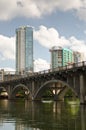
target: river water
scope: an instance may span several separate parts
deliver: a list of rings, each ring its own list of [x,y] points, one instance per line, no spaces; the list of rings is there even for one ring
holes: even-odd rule
[[[48,101],[38,102],[30,102],[26,100],[27,101],[22,100],[20,101],[16,101],[0,100],[0,130],[86,130],[86,106],[83,106],[78,104],[74,102],[65,102],[67,103],[61,102]]]

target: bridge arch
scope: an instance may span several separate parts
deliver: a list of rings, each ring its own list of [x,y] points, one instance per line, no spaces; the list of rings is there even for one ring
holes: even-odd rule
[[[11,98],[14,99],[15,97],[15,95],[19,90],[20,89],[24,91],[27,97],[27,99],[33,98],[32,97],[32,95],[30,91],[26,85],[22,84],[19,84],[15,86],[12,90],[11,94]]]
[[[59,80],[50,80],[46,82],[42,85],[40,87],[34,96],[34,100],[40,100],[42,96],[44,90],[45,91],[47,89],[52,89],[56,91],[57,92],[53,92],[53,95],[55,95],[55,100],[62,100],[62,99],[65,95],[65,93],[69,90],[67,89],[71,89],[74,94],[77,95],[77,93],[70,85],[63,81]],[[57,90],[61,89],[60,90],[60,91]],[[59,85],[61,86],[58,86]]]

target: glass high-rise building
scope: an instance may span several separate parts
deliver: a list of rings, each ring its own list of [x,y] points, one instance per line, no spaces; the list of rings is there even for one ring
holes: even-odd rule
[[[50,51],[51,53],[51,68],[53,69],[57,67],[69,65],[69,64],[73,63],[73,51],[69,49],[56,46],[55,46],[53,47],[52,47]]]
[[[63,55],[62,64],[64,66],[72,64],[74,62],[73,59],[73,51],[67,48],[63,48],[62,53],[63,51]]]
[[[24,74],[22,73],[29,72],[33,72],[33,28],[30,26],[21,26],[23,27],[19,27],[17,30],[16,28],[16,72],[19,73]]]
[[[62,59],[63,55],[62,52],[62,48],[57,46],[55,46],[50,49],[51,55],[51,67],[52,69],[58,67],[58,66],[62,66]]]

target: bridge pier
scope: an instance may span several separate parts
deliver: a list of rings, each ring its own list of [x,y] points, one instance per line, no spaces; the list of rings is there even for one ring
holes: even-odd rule
[[[80,103],[82,104],[86,104],[86,93],[85,84],[86,80],[85,82],[85,76],[81,75],[80,76]]]
[[[10,94],[8,96],[9,101],[10,100],[14,100],[16,98],[14,97]]]
[[[32,97],[34,97],[35,85],[34,81],[32,81],[32,86],[31,84],[32,88],[31,91],[32,95],[31,100],[35,99]]]
[[[54,101],[59,101],[60,99],[59,100],[57,94],[54,94]]]
[[[7,90],[8,94],[8,98],[9,100],[12,99],[11,92],[11,86],[9,85]]]

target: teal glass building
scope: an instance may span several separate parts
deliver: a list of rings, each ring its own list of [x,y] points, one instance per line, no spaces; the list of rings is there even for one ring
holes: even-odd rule
[[[16,30],[16,72],[22,74],[26,73],[27,72],[33,72],[33,28],[30,26],[23,26],[17,29]]]
[[[69,49],[55,46],[53,47],[52,47],[50,51],[51,53],[51,68],[53,69],[59,67],[68,65],[72,63],[73,63],[73,51]]]
[[[73,63],[74,62],[73,57],[73,51],[67,48],[63,48],[62,53],[63,56],[62,61],[62,65],[65,66]]]

